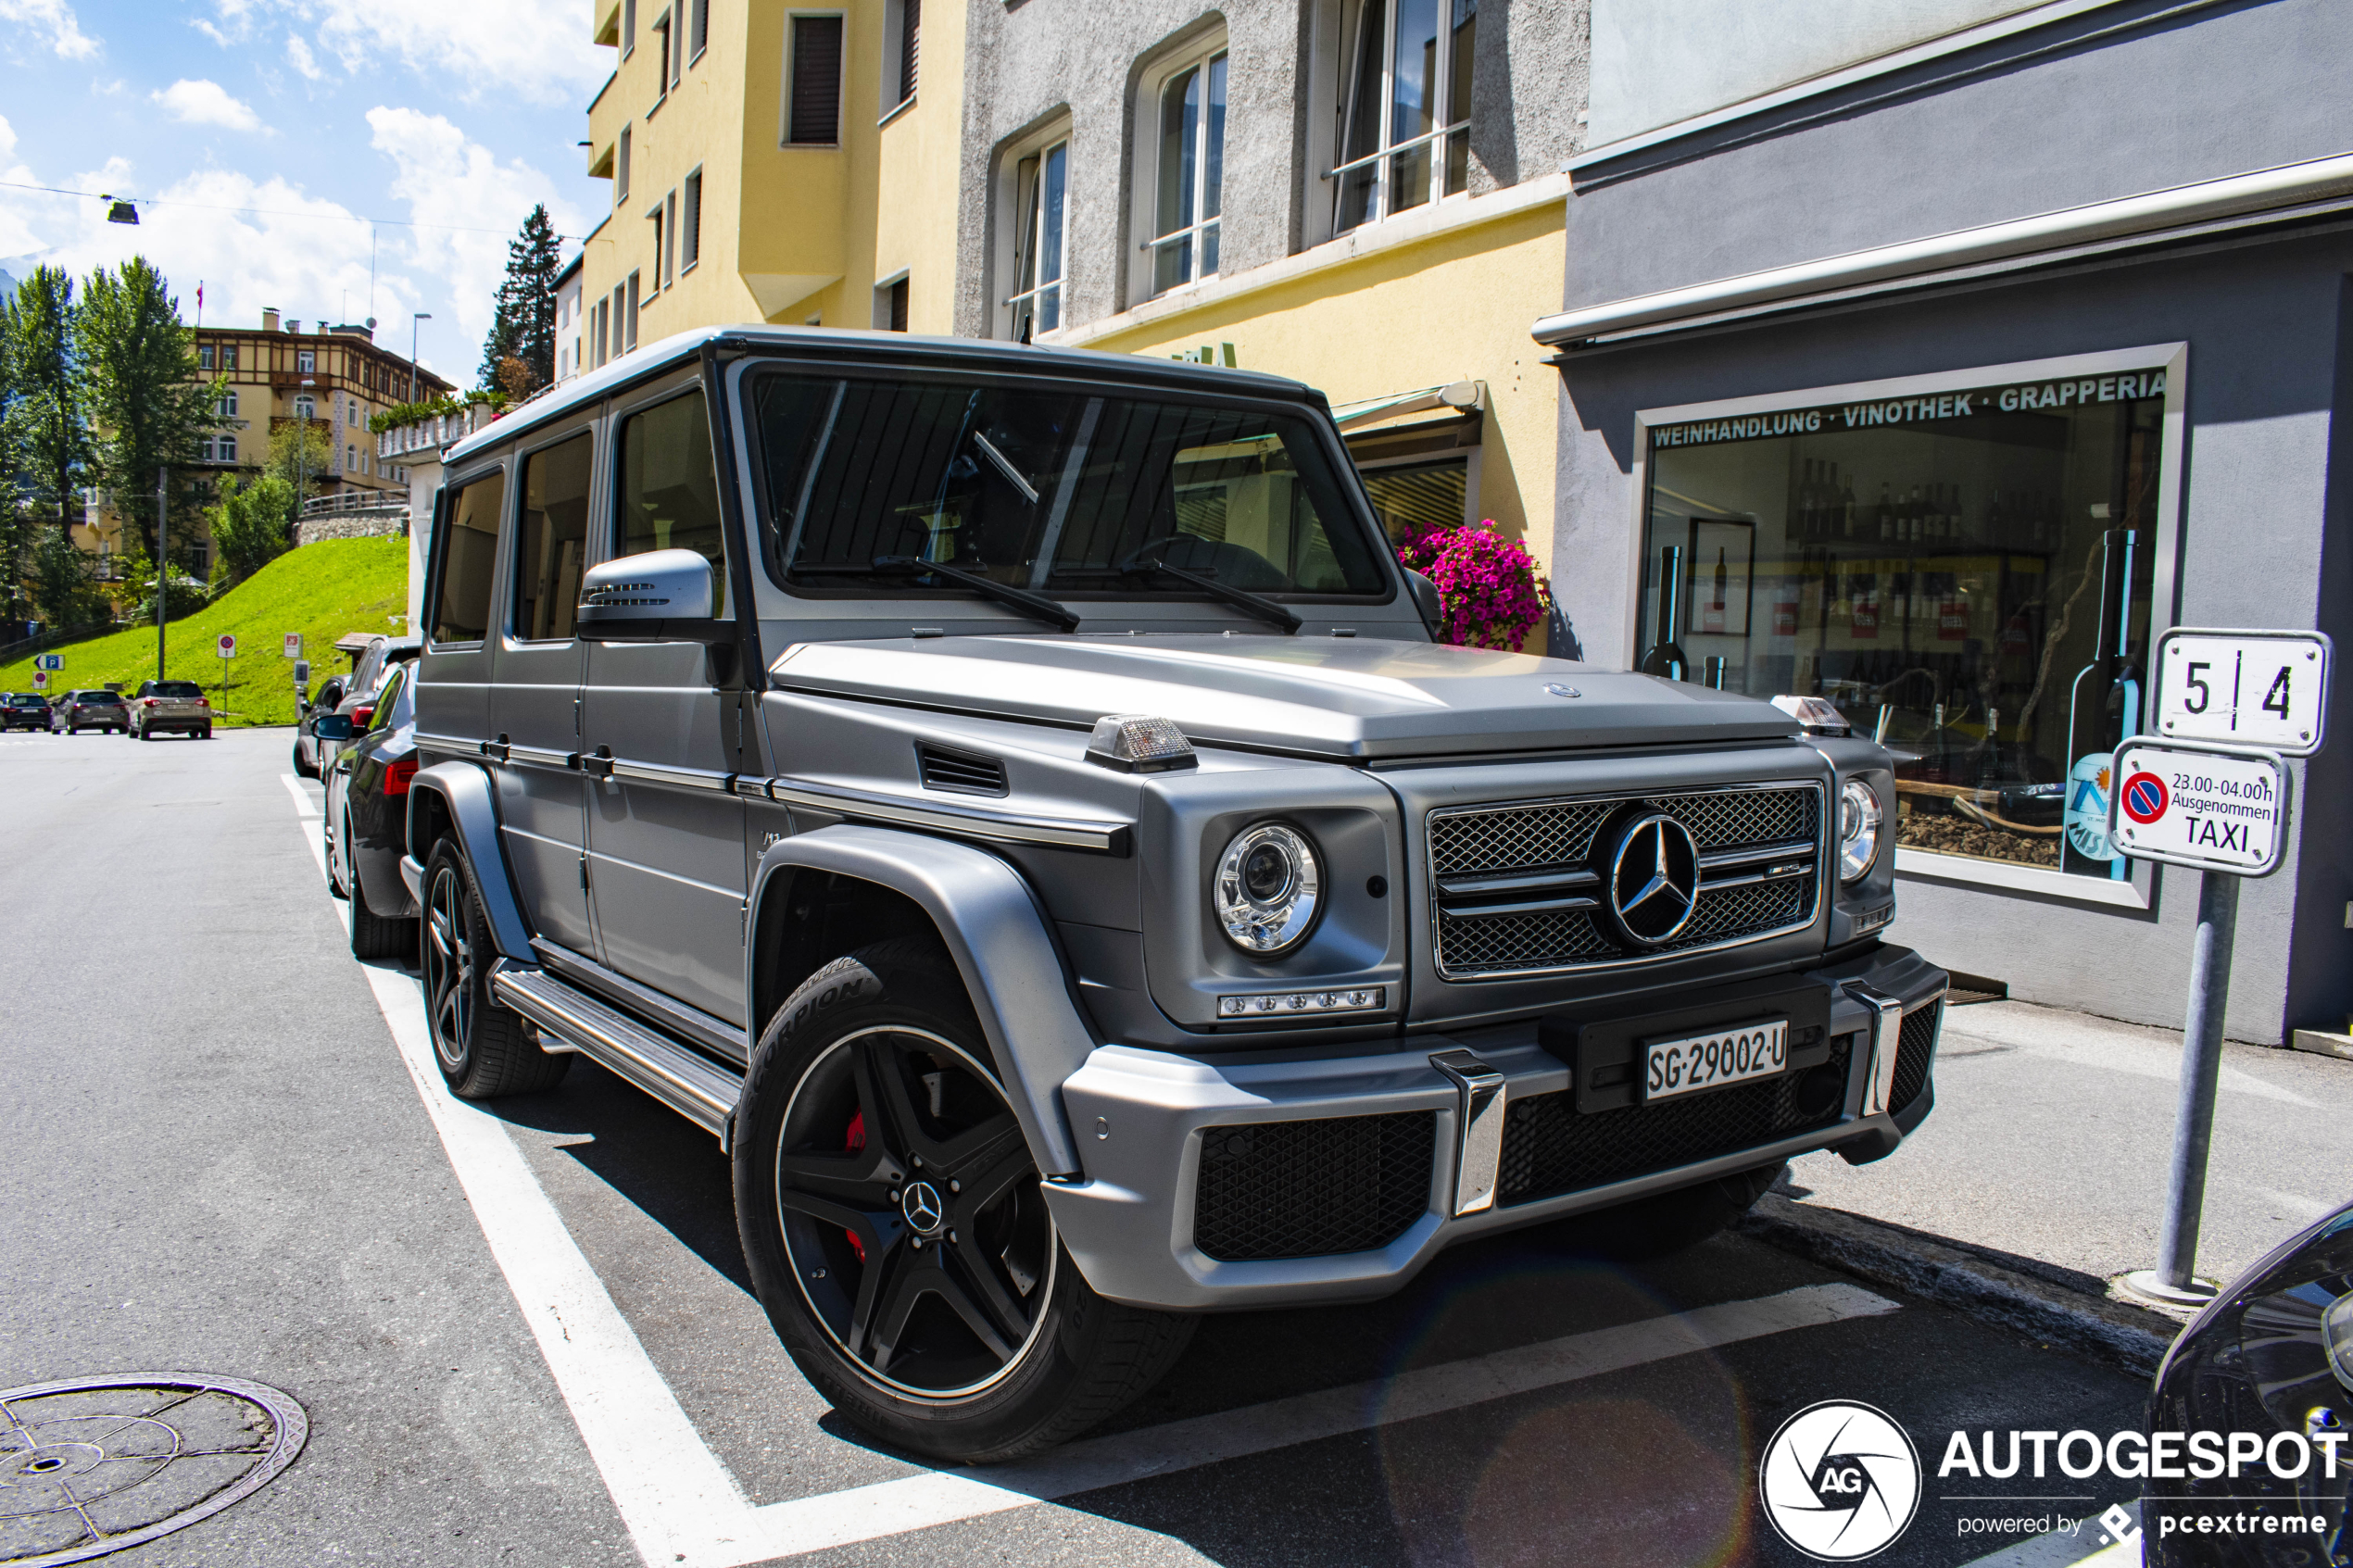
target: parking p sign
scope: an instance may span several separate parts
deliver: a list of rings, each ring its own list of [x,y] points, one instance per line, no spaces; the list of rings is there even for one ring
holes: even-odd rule
[[[2288,773],[2278,757],[2261,751],[2131,739],[2115,751],[2112,765],[2116,784],[2108,825],[2111,842],[2127,857],[2245,875],[2266,875],[2278,866],[2286,836]]]

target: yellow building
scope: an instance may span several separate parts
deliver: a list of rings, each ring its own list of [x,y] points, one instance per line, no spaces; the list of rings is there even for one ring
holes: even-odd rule
[[[947,332],[952,320],[963,12],[937,3],[926,17],[919,0],[849,0],[828,10],[802,10],[730,0],[601,0],[593,39],[619,52],[614,72],[589,107],[591,174],[611,181],[612,210],[585,241],[581,267],[580,363],[593,369],[637,344],[698,326],[749,321]]]

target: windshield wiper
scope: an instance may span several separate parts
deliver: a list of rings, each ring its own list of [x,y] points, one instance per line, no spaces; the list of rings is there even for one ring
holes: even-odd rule
[[[1281,603],[1245,589],[1216,582],[1214,578],[1159,561],[1146,561],[1147,555],[1169,547],[1176,536],[1149,543],[1118,563],[1114,569],[1124,574],[1154,571],[1173,576],[1216,599],[1233,605],[1295,635],[1303,623],[1301,618]]]
[[[1040,594],[1001,583],[961,568],[906,556],[882,556],[874,558],[870,567],[876,572],[937,575],[1067,632],[1076,631],[1081,619],[1056,600]]]

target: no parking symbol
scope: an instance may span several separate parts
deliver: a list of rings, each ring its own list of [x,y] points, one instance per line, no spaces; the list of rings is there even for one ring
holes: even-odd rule
[[[2145,825],[2153,823],[2164,815],[2169,803],[2169,793],[2163,781],[2154,773],[2143,771],[2133,774],[2125,783],[2120,802],[2123,812],[2134,822]]]

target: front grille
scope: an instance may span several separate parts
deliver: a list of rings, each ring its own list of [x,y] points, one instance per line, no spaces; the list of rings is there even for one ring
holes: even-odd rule
[[[1817,909],[1822,809],[1820,786],[1808,784],[1780,787],[1743,788],[1453,809],[1430,814],[1427,831],[1432,879],[1592,873],[1597,835],[1611,818],[1629,809],[1658,810],[1684,824],[1702,854],[1800,843],[1809,846],[1802,873],[1699,891],[1691,921],[1674,940],[1652,948],[1621,944],[1598,909],[1569,908],[1482,914],[1475,902],[1449,909],[1447,893],[1438,902],[1434,945],[1440,974],[1451,980],[1521,975],[1646,959],[1755,939],[1810,923]],[[1588,885],[1563,894],[1606,895],[1589,876]]]
[[[1826,1065],[1761,1082],[1703,1092],[1677,1099],[1579,1114],[1573,1090],[1535,1096],[1513,1103],[1508,1111],[1499,1176],[1499,1200],[1508,1205],[1583,1190],[1736,1152],[1835,1123],[1840,1116],[1853,1035],[1836,1036]],[[1810,1114],[1800,1107],[1802,1083],[1821,1073],[1836,1079],[1838,1094],[1806,1098],[1828,1102],[1828,1110]]]
[[[1235,1261],[1315,1257],[1377,1249],[1395,1240],[1428,1210],[1434,1160],[1435,1111],[1218,1126],[1204,1130],[1196,1197],[1194,1244],[1214,1260]]]
[[[1898,1047],[1890,1089],[1889,1110],[1901,1110],[1913,1103],[1926,1087],[1944,1003],[1940,998],[1904,1016],[1898,1035]]]

